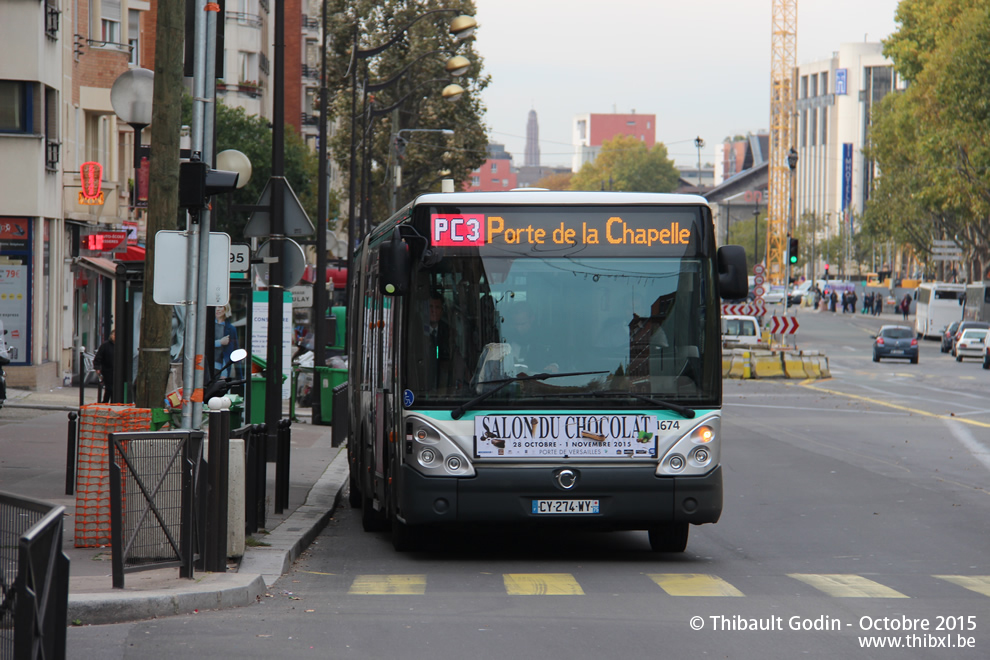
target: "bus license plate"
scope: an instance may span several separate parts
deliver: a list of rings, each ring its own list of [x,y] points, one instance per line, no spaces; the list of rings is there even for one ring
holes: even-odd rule
[[[532,500],[532,514],[599,514],[599,500]]]

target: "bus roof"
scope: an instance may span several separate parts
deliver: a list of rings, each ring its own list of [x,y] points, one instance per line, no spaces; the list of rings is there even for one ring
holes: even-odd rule
[[[420,195],[413,201],[413,205],[517,205],[521,204],[580,205],[708,205],[708,201],[701,196],[686,194],[600,191],[556,191],[530,188],[498,192],[476,192],[428,193]]]
[[[921,282],[918,288],[926,288],[933,289],[937,288],[941,289],[961,291],[965,290],[967,284],[959,283],[937,282]]]

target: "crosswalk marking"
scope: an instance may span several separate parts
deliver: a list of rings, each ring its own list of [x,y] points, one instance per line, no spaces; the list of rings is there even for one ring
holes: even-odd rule
[[[972,576],[950,575],[934,575],[934,577],[945,580],[975,592],[986,596],[990,596],[990,576]]]
[[[791,577],[806,583],[830,596],[842,598],[908,598],[908,596],[890,588],[861,576],[849,574],[787,574]]]
[[[672,596],[725,597],[741,597],[745,595],[732,585],[717,576],[704,574],[678,573],[671,574],[647,574],[651,579],[667,593]]]
[[[855,574],[814,574],[792,573],[787,576],[805,583],[829,596],[839,598],[908,598],[910,597],[880,583]],[[707,597],[745,597],[744,593],[721,577],[710,574],[682,573],[645,573],[647,577],[670,596]],[[571,573],[508,573],[502,575],[506,595],[585,595],[584,590]],[[364,574],[355,577],[347,593],[351,595],[422,595],[426,593],[427,574]],[[980,595],[990,597],[990,575],[931,575]],[[301,571],[322,575],[333,575],[312,571]]]
[[[410,594],[420,595],[425,593],[426,581],[426,575],[358,575],[353,582],[348,593],[352,595],[388,595],[399,594],[406,595]]]
[[[584,591],[571,574],[563,573],[548,573],[544,574],[502,574],[507,595],[584,595]]]

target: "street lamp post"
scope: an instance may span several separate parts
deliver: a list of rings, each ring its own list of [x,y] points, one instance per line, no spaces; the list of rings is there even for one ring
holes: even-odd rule
[[[699,136],[695,138],[694,143],[696,147],[698,155],[697,166],[697,174],[698,188],[700,191],[701,185],[701,150],[705,145],[705,141]]]
[[[134,180],[135,192],[138,187],[138,174],[141,170],[142,130],[152,123],[152,101],[154,85],[154,73],[148,69],[136,68],[124,72],[116,79],[111,88],[111,104],[116,115],[123,121],[132,127],[134,134],[133,156]],[[115,344],[115,361],[120,367],[114,371],[114,382],[109,384],[112,389],[112,400],[116,402],[124,402],[124,385],[132,381],[131,366],[132,362],[128,356],[127,347],[131,346],[133,338],[130,329],[121,327],[121,332]],[[120,322],[124,319],[115,319],[115,325]]]
[[[351,83],[351,124],[349,170],[348,215],[349,244],[347,254],[348,275],[346,289],[348,302],[351,296],[353,265],[353,254],[365,231],[364,227],[360,226],[355,217],[357,191],[356,186],[357,152],[356,137],[357,129],[356,122],[358,117],[357,106],[357,97],[358,65],[361,60],[365,60],[383,52],[397,43],[414,24],[423,19],[434,14],[446,13],[461,14],[459,9],[438,8],[423,13],[398,30],[392,37],[382,44],[372,48],[362,49],[358,48],[359,30],[358,22],[355,17],[353,29],[353,43],[350,62],[347,74]],[[459,15],[449,22],[449,29],[458,43],[472,38],[478,22],[471,16]]]

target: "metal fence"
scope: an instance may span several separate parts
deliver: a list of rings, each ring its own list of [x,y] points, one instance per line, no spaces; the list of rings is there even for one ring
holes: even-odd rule
[[[29,658],[65,659],[66,625],[69,573],[69,560],[62,551],[62,544],[64,507],[53,505],[0,492],[0,660],[9,660]]]
[[[124,588],[125,565],[131,570],[179,565],[181,577],[192,578],[195,547],[194,536],[194,501],[202,455],[203,431],[162,431],[158,432],[111,433],[108,437],[113,588]]]

